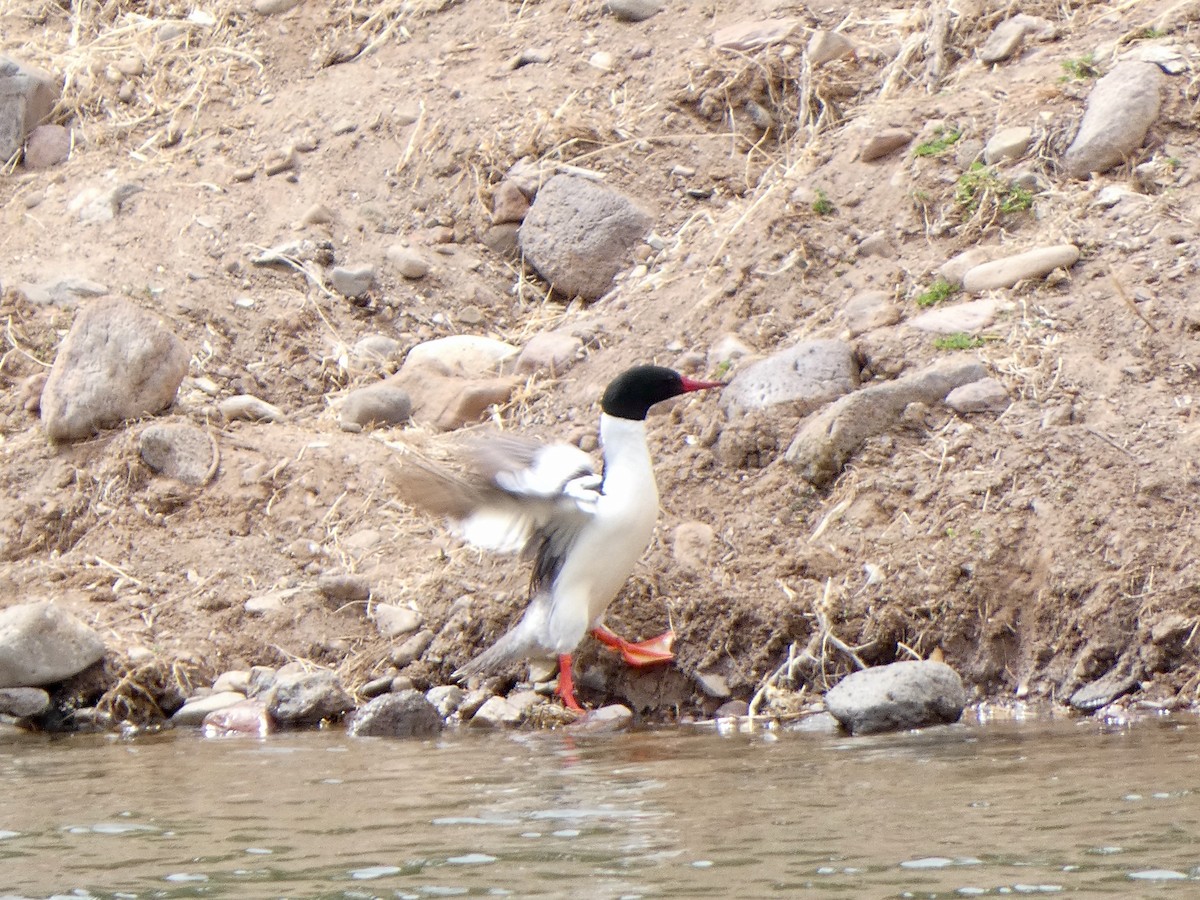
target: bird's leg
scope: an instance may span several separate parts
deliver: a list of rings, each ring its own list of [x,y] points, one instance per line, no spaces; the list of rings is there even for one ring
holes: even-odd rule
[[[572,671],[572,657],[570,653],[558,655],[559,670],[558,685],[555,691],[567,708],[580,713],[585,712],[574,697],[574,687]]]
[[[620,653],[627,664],[634,667],[644,667],[673,660],[674,655],[671,649],[675,639],[674,631],[670,630],[657,637],[636,643],[625,640],[601,624],[596,626],[591,630],[591,634],[604,644]]]

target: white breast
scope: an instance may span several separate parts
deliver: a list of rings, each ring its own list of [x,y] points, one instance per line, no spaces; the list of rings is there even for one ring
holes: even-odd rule
[[[552,606],[545,636],[547,647],[557,653],[569,653],[600,618],[624,585],[652,538],[659,511],[657,487],[646,443],[644,422],[601,416],[601,434],[604,445],[605,467],[603,493],[597,502],[595,514],[578,536],[554,584]]]

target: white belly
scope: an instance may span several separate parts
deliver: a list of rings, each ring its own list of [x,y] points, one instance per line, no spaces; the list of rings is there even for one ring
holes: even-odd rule
[[[628,423],[638,428],[637,441],[624,459],[609,460],[612,465],[606,473],[604,494],[598,503],[595,517],[579,535],[555,581],[545,640],[546,648],[556,653],[570,653],[600,618],[626,582],[651,540],[659,513],[657,488],[639,423]]]

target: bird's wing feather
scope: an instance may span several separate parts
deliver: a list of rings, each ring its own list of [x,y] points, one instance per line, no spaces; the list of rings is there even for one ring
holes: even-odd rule
[[[577,447],[564,444],[543,444],[510,436],[498,435],[476,442],[466,453],[469,472],[460,476],[435,463],[414,456],[403,463],[409,474],[401,479],[401,497],[411,504],[446,517],[453,534],[478,547],[498,552],[514,552],[525,548],[541,557],[543,545],[568,546],[584,522],[591,518],[600,495],[601,479],[589,456]]]

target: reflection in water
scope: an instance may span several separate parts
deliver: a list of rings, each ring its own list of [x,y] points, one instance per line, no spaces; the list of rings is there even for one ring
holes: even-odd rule
[[[1095,897],[1200,896],[1200,777],[1194,720],[1180,718],[1109,732],[1090,722],[964,725],[918,733],[855,739],[804,734],[718,736],[674,731],[585,738],[553,733],[449,733],[436,742],[351,740],[338,733],[305,733],[255,740],[208,741],[182,733],[139,739],[0,735],[0,893],[19,896],[176,897],[753,897],[942,898],[1079,892]]]

